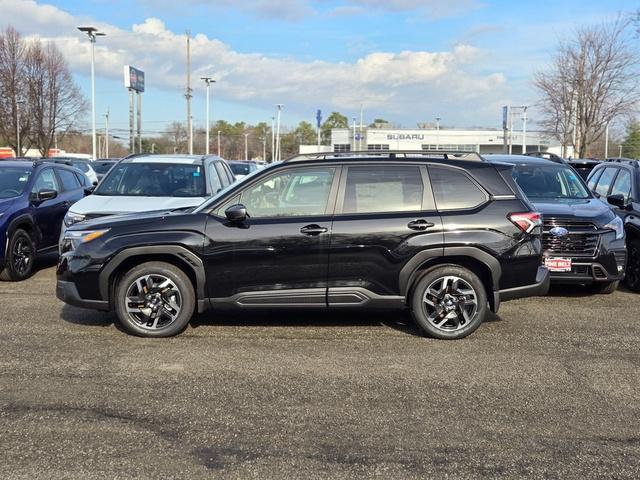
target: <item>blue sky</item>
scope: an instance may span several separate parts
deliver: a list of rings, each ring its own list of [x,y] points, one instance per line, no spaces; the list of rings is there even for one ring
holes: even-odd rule
[[[351,117],[363,103],[367,120],[380,116],[407,127],[442,116],[444,125],[499,127],[502,103],[533,104],[536,98],[529,82],[534,71],[544,68],[560,38],[570,36],[577,26],[613,20],[618,14],[635,10],[638,3],[624,0],[591,1],[417,0],[198,0],[86,1],[70,0],[47,3],[30,0],[0,0],[4,12],[0,25],[12,24],[25,34],[55,41],[67,56],[78,83],[89,97],[89,59],[87,42],[74,27],[83,24],[97,24],[108,34],[98,44],[97,110],[100,116],[109,108],[114,129],[127,127],[127,94],[122,84],[122,65],[130,62],[146,71],[147,92],[143,96],[144,130],[149,133],[162,131],[168,121],[184,119],[184,31],[190,29],[194,37],[194,123],[204,124],[204,86],[196,80],[200,74],[209,73],[220,80],[214,87],[213,117],[246,122],[270,121],[276,103],[286,104],[282,123],[293,126],[301,120],[313,121],[317,107],[327,113],[336,109]]]

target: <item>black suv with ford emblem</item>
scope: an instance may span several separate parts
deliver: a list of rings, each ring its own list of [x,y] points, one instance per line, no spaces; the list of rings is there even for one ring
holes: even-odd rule
[[[551,283],[563,283],[586,284],[594,293],[611,293],[616,290],[620,280],[624,278],[626,261],[625,232],[622,220],[616,216],[609,206],[591,193],[582,178],[569,165],[531,156],[505,155],[487,155],[490,161],[513,165],[512,173],[515,181],[535,207],[543,216],[543,262],[551,270]]]
[[[270,308],[410,308],[417,323],[429,336],[445,339],[460,339],[476,330],[490,310],[497,311],[501,301],[547,293],[549,270],[541,264],[541,219],[513,182],[510,165],[494,165],[475,154],[455,152],[367,152],[359,153],[333,153],[302,156],[253,172],[193,210],[165,211],[114,216],[77,223],[65,231],[57,273],[57,296],[64,302],[81,307],[115,311],[123,327],[132,334],[161,338],[182,332],[195,311]]]

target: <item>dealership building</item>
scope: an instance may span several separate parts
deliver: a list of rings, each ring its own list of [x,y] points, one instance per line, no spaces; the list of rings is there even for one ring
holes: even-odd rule
[[[361,150],[411,150],[415,151],[426,150],[450,150],[476,152],[482,154],[503,153],[505,148],[504,134],[503,130],[483,129],[426,128],[416,129],[384,128],[363,128],[361,133],[357,126],[355,130],[351,128],[333,129],[331,133],[331,146],[320,146],[320,151],[330,151],[345,152]],[[559,141],[545,132],[533,131],[527,131],[525,139],[527,152],[547,151],[552,153],[561,154],[562,147]],[[507,139],[507,144],[511,143],[511,153],[516,154],[522,154],[523,136],[522,131],[514,131]],[[313,153],[318,152],[318,145],[302,145],[299,153]]]

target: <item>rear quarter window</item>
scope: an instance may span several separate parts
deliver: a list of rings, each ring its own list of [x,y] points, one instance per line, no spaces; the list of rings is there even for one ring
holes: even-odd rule
[[[433,192],[438,210],[448,210],[469,209],[477,207],[488,201],[488,194],[476,184],[467,173],[463,171],[445,167],[433,166],[429,166],[429,174],[431,181]]]

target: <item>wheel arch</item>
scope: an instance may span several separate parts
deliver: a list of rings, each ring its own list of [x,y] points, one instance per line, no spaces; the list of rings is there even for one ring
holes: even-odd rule
[[[428,270],[441,265],[455,265],[464,267],[477,274],[483,284],[492,311],[497,311],[498,305],[494,293],[498,288],[501,272],[501,267],[497,259],[480,249],[472,247],[445,247],[442,255],[435,251],[424,251],[419,253],[410,260],[400,272],[400,291],[406,302],[410,302],[410,298],[418,279]]]
[[[112,258],[100,272],[99,281],[100,294],[103,299],[111,303],[113,299],[116,282],[114,280],[127,271],[139,264],[154,261],[166,262],[180,268],[188,277],[193,285],[197,300],[202,300],[206,298],[205,289],[206,277],[203,262],[199,257],[185,247],[174,245],[159,245],[143,247],[132,247],[121,251]]]

